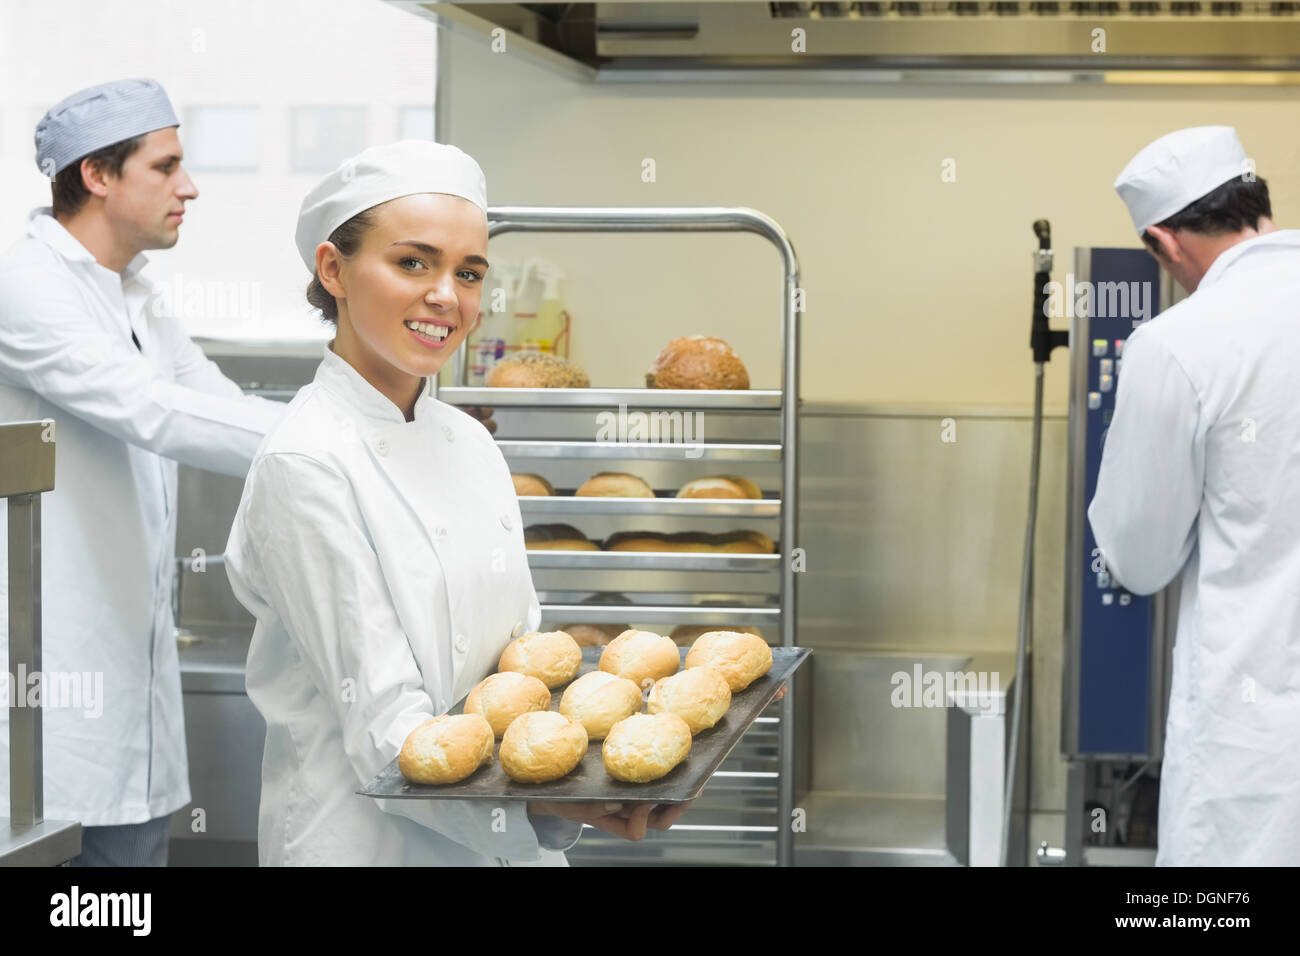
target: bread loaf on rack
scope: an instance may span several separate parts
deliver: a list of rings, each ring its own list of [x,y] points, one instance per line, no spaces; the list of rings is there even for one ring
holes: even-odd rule
[[[749,379],[746,367],[725,340],[709,336],[697,335],[674,339],[661,351],[646,376],[646,388],[674,389],[749,389]]]
[[[613,472],[599,472],[576,489],[575,496],[584,497],[614,497],[655,498],[655,493],[644,480],[632,474]]]
[[[527,351],[504,359],[496,364],[488,373],[485,382],[488,387],[551,388],[585,388],[590,386],[589,377],[579,366],[553,354]]]
[[[591,551],[600,550],[600,545],[589,540],[577,529],[566,524],[541,524],[528,526],[525,530],[525,548],[529,550],[586,550]]]
[[[530,473],[511,474],[516,494],[520,496],[551,496],[555,494],[554,489],[550,482],[542,476]]]

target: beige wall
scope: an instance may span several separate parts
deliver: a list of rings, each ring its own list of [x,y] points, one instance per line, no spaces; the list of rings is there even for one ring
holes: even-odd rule
[[[1280,225],[1290,225],[1300,194],[1297,88],[983,86],[586,84],[557,76],[509,53],[491,54],[478,36],[457,30],[450,45],[450,138],[477,157],[487,172],[490,204],[647,205],[697,204],[751,206],[772,216],[787,229],[801,260],[807,297],[802,390],[805,400],[1023,407],[1033,398],[1028,339],[1034,218],[1051,219],[1062,281],[1073,245],[1138,245],[1112,181],[1129,158],[1152,138],[1182,126],[1234,124],[1272,190]],[[545,250],[568,268],[575,324],[574,355],[600,384],[633,386],[670,336],[703,332],[720,335],[740,351],[756,387],[778,384],[779,263],[757,236],[513,237],[495,240],[499,256]],[[1048,409],[1065,408],[1066,366],[1059,351],[1047,378]],[[640,181],[645,156],[657,163],[657,183]],[[941,161],[956,160],[957,182],[941,182]]]

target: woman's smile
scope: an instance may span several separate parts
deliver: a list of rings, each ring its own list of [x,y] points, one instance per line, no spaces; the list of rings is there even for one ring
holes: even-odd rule
[[[446,319],[408,319],[403,322],[415,340],[423,347],[439,350],[445,348],[447,341],[455,330],[455,324]]]

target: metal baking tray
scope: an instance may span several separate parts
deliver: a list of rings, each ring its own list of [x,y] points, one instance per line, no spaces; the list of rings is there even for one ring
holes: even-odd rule
[[[442,785],[413,784],[401,776],[396,759],[357,793],[374,798],[421,799],[591,801],[614,800],[625,802],[679,803],[695,799],[744,733],[772,701],[782,685],[811,654],[810,648],[772,647],[773,665],[767,674],[733,696],[730,708],[717,725],[694,736],[690,754],[666,776],[643,785],[614,780],[604,769],[600,742],[593,740],[578,767],[561,779],[543,784],[517,783],[505,775],[498,758],[499,741],[492,762],[459,783]],[[602,647],[585,647],[579,676],[596,669]],[[564,687],[553,690],[551,710],[557,710]],[[448,712],[455,714],[463,713],[464,698]],[[688,649],[684,647],[679,649],[683,663]]]

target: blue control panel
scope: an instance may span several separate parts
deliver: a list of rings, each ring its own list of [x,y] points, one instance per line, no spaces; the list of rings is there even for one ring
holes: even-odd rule
[[[1153,598],[1130,594],[1106,571],[1085,512],[1095,493],[1106,433],[1113,417],[1117,387],[1122,371],[1124,345],[1136,322],[1160,312],[1160,271],[1158,263],[1144,249],[1087,249],[1092,297],[1086,341],[1076,341],[1074,347],[1087,349],[1087,399],[1081,414],[1086,415],[1084,548],[1077,697],[1079,703],[1078,750],[1082,755],[1148,754],[1151,744],[1152,695],[1158,692],[1152,681]]]

